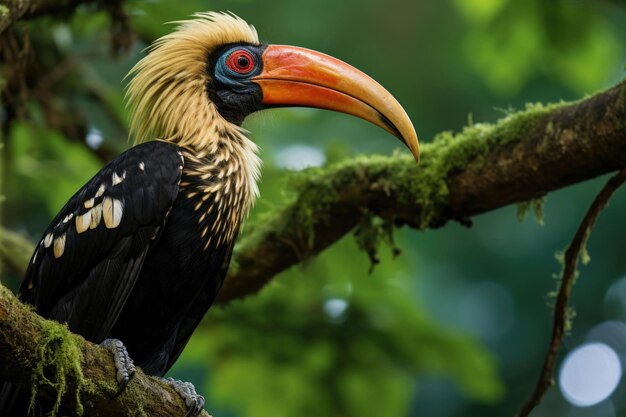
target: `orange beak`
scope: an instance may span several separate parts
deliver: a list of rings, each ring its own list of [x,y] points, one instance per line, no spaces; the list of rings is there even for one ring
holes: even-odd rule
[[[262,104],[269,106],[294,106],[313,107],[347,113],[364,119],[384,129],[401,140],[411,151],[416,161],[419,161],[419,144],[415,130],[406,112],[393,96],[383,87],[364,73],[340,60],[312,50],[292,46],[270,45],[265,50],[262,57],[263,67],[262,73],[251,79],[261,87],[263,95]]]

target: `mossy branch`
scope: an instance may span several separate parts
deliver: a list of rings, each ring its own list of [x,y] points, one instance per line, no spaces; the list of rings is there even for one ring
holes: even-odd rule
[[[453,219],[467,224],[470,217],[510,204],[538,198],[551,191],[619,169],[626,165],[626,83],[622,82],[613,88],[577,102],[529,106],[526,110],[510,114],[494,124],[475,124],[466,128],[460,134],[441,133],[432,144],[423,145],[421,163],[417,167],[408,152],[403,155],[362,157],[327,168],[312,169],[305,172],[297,185],[297,194],[293,200],[276,209],[260,224],[247,226],[248,233],[237,246],[234,261],[219,298],[221,303],[255,293],[279,273],[317,254],[351,231],[359,222],[364,209],[386,221],[419,229],[441,226]]]
[[[117,389],[113,360],[109,351],[69,332],[66,326],[42,318],[15,298],[9,290],[0,285],[0,379],[8,380],[30,392],[35,386],[40,395],[59,402],[71,410],[82,411],[82,416],[142,416],[161,417],[184,416],[187,409],[181,397],[169,386],[152,377],[147,376],[139,369],[123,394],[115,399],[111,399]],[[207,413],[203,412],[202,416],[207,417]]]

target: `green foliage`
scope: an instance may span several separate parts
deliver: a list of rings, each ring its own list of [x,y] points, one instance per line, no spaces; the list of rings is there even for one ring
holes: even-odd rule
[[[6,186],[7,194],[11,196],[6,205],[9,212],[22,215],[34,209],[47,218],[52,217],[79,188],[101,167],[101,163],[84,144],[70,142],[58,132],[35,124],[14,123],[9,136],[12,145],[9,150],[11,161],[11,175],[6,180]]]
[[[611,25],[610,18],[595,12],[600,6],[595,2],[547,1],[537,0],[522,1],[504,0],[454,0],[453,4],[470,25],[471,29],[465,41],[466,58],[476,72],[495,93],[509,96],[519,92],[521,88],[539,74],[554,76],[571,89],[584,93],[592,92],[599,83],[614,75],[624,53],[619,31]]]
[[[133,23],[133,27],[143,36],[148,39],[155,39],[171,32],[174,23],[179,20],[183,20],[188,18],[195,13],[207,10],[207,5],[205,1],[199,0],[188,0],[183,2],[163,1],[144,1],[135,2],[131,7],[130,12],[134,15]]]
[[[365,265],[355,268],[355,260],[364,259],[350,238],[345,240],[306,267],[306,271],[292,271],[283,275],[257,296],[235,303],[224,309],[213,311],[206,327],[195,335],[192,345],[184,354],[183,361],[201,364],[206,360],[213,371],[210,378],[212,401],[243,416],[268,415],[284,416],[320,414],[330,416],[405,416],[417,381],[411,375],[424,373],[445,375],[453,380],[462,394],[477,401],[492,402],[502,397],[503,389],[493,357],[471,338],[441,326],[423,311],[418,300],[410,294],[412,276],[396,272],[399,265],[387,255],[371,277],[365,277]],[[280,404],[266,399],[275,397],[280,392]]]

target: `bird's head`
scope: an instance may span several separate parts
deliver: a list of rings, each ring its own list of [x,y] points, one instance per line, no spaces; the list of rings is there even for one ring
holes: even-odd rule
[[[265,108],[292,106],[314,107],[347,113],[369,121],[386,130],[404,142],[418,161],[419,149],[417,137],[411,121],[402,107],[390,93],[374,80],[350,65],[324,54],[299,47],[263,44],[259,42],[255,28],[233,14],[199,13],[191,20],[181,22],[177,30],[157,40],[151,48],[150,53],[131,70],[133,77],[128,88],[128,100],[131,111],[131,133],[138,142],[154,138],[160,138],[200,149],[208,147],[215,130],[238,129],[244,118],[251,113]]]

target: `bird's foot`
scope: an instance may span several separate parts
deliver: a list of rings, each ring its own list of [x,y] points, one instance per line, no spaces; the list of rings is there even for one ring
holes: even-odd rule
[[[100,344],[113,353],[117,372],[116,377],[118,384],[118,389],[112,398],[115,398],[122,393],[134,375],[136,369],[133,361],[129,356],[126,348],[120,340],[116,339],[106,339]]]
[[[193,384],[189,382],[185,382],[171,378],[162,378],[162,380],[173,388],[182,398],[188,408],[188,410],[185,417],[196,417],[204,410],[205,398],[197,393]]]

